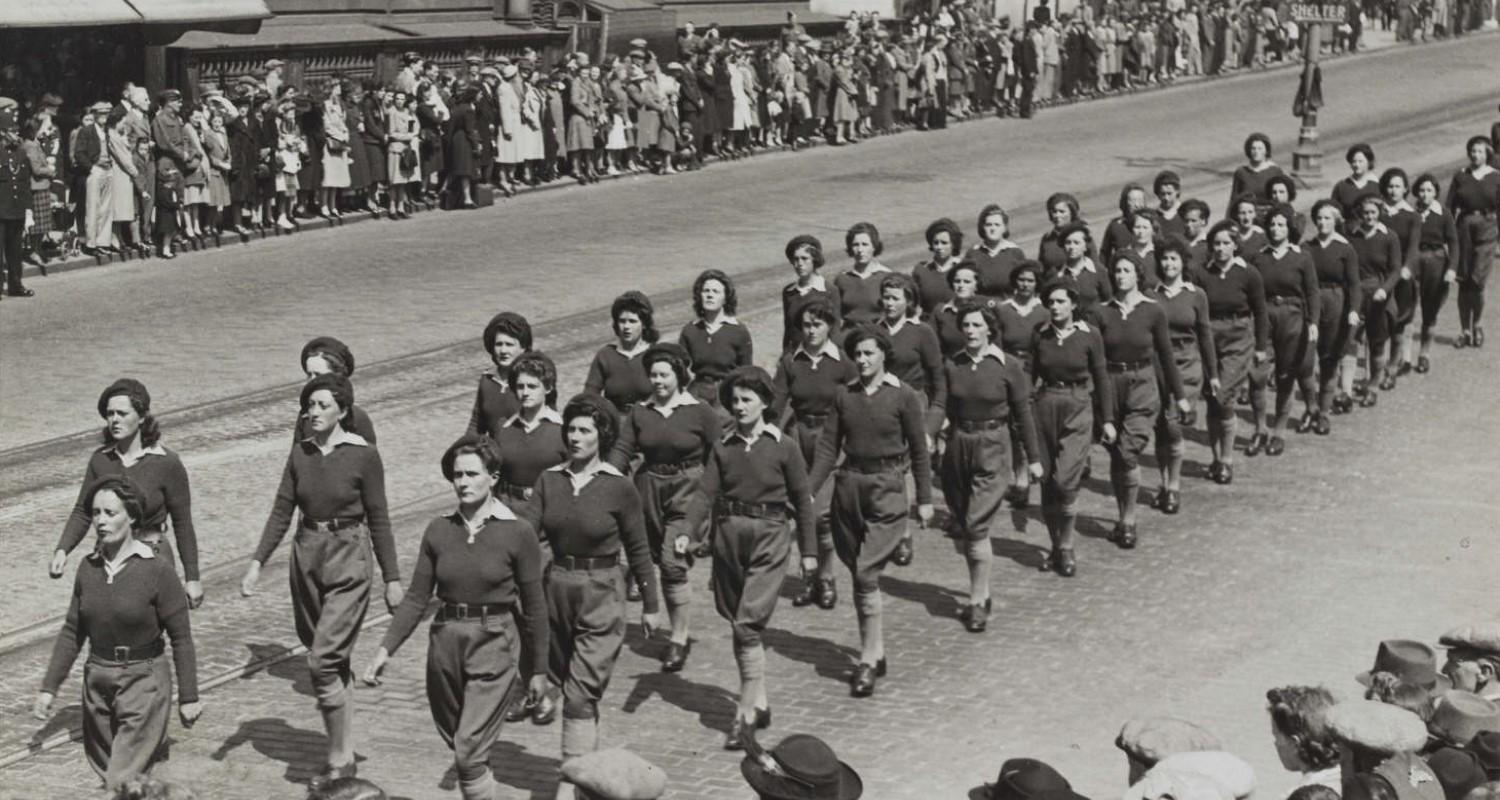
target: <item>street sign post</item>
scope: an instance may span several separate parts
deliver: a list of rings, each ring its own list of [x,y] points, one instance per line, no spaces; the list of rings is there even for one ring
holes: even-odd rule
[[[1313,101],[1314,83],[1321,46],[1322,31],[1326,25],[1344,23],[1347,11],[1342,3],[1313,2],[1294,2],[1289,5],[1293,22],[1305,25],[1305,49],[1300,96],[1304,98],[1298,143],[1293,153],[1293,175],[1304,182],[1321,176],[1321,151],[1318,146],[1317,115],[1317,104]]]

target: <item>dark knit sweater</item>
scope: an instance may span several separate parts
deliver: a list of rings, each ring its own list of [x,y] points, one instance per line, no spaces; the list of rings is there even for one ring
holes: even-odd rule
[[[372,421],[366,412],[356,404],[350,406],[347,422],[350,432],[357,434],[371,444],[376,444],[376,433]],[[299,415],[294,426],[294,434],[293,445],[312,435],[305,416]]]
[[[1205,383],[1215,379],[1217,371],[1217,363],[1210,324],[1210,313],[1207,293],[1200,287],[1191,283],[1183,283],[1176,295],[1169,295],[1163,286],[1158,286],[1154,296],[1167,315],[1169,334],[1174,341],[1192,337],[1199,353]]]
[[[519,410],[520,404],[515,394],[510,390],[505,377],[492,373],[485,373],[479,380],[474,403],[466,434],[481,434],[493,437],[500,426]]]
[[[828,413],[838,392],[848,383],[857,377],[857,370],[854,364],[841,354],[838,359],[826,354],[816,362],[804,352],[795,350],[780,359],[774,378],[775,398],[773,404],[776,418],[785,422],[789,413],[797,415],[824,415]]]
[[[886,365],[887,370],[905,384],[914,389],[927,400],[927,412],[924,418],[928,435],[936,435],[940,428],[947,390],[943,366],[943,356],[936,332],[932,327],[908,318],[894,334],[889,325],[882,321],[881,327],[890,337],[892,349]]]
[[[857,383],[849,384],[836,396],[820,438],[810,475],[811,489],[815,494],[833,470],[839,452],[852,459],[872,459],[908,456],[919,504],[931,503],[932,494],[931,466],[920,402],[915,390],[896,381],[897,385],[882,383],[872,395]]]
[[[88,490],[98,478],[124,474],[141,490],[142,508],[141,528],[156,529],[170,519],[186,581],[197,581],[200,576],[198,547],[191,512],[191,495],[188,475],[176,452],[162,448],[164,455],[148,453],[128,467],[124,465],[112,444],[95,451],[88,461],[81,490],[56,547],[70,554],[86,537],[92,524],[86,508]]]
[[[1096,315],[1100,328],[1107,363],[1155,362],[1155,367],[1162,375],[1174,398],[1184,398],[1184,392],[1171,347],[1166,311],[1155,300],[1143,296],[1127,315],[1118,302],[1112,301],[1101,306]]]
[[[947,403],[947,415],[950,423],[961,421],[1007,420],[1013,423],[1013,432],[1020,435],[1028,459],[1035,462],[1039,457],[1037,434],[1033,423],[1029,382],[1018,359],[1006,355],[1004,362],[991,355],[981,355],[976,363],[965,349],[947,361],[945,366],[950,390]]]
[[[702,320],[696,320],[685,325],[680,333],[679,342],[692,358],[694,379],[718,381],[735,368],[753,364],[753,343],[748,329],[737,322],[724,321],[713,333],[709,333]]]
[[[609,557],[624,550],[631,572],[642,589],[643,607],[646,612],[655,613],[659,607],[657,579],[646,534],[641,499],[630,479],[616,474],[598,473],[575,494],[570,478],[559,466],[543,472],[531,502],[516,512],[535,528],[556,557]]]
[[[710,457],[700,480],[699,493],[689,507],[688,530],[698,530],[719,499],[741,503],[791,507],[796,524],[799,550],[803,556],[817,556],[817,538],[814,507],[808,481],[807,468],[796,442],[770,425],[748,445],[737,433],[726,438]]]
[[[624,356],[613,344],[602,348],[597,352],[586,377],[585,391],[609,399],[622,414],[628,406],[650,397],[651,385],[643,361],[644,350],[631,357]]]
[[[686,461],[703,462],[707,453],[711,451],[722,429],[715,410],[704,402],[676,406],[669,417],[644,402],[632,406],[621,421],[619,438],[605,460],[624,472],[634,456],[640,453],[646,464],[676,464]]]

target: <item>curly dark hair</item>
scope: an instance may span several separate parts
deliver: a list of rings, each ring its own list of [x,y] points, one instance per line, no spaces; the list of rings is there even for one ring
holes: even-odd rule
[[[1250,158],[1251,149],[1251,145],[1258,141],[1264,145],[1266,152],[1266,159],[1269,160],[1272,156],[1273,150],[1271,142],[1269,138],[1266,134],[1260,132],[1256,132],[1249,135],[1244,142],[1243,147],[1243,151],[1247,159]]]
[[[987,303],[971,299],[960,303],[956,310],[956,319],[961,325],[964,319],[973,314],[979,314],[984,321],[988,329],[988,339],[992,342],[997,341],[1001,333],[1000,323],[993,307]]]
[[[945,217],[932,222],[925,230],[925,240],[929,247],[933,244],[937,234],[945,232],[949,234],[950,242],[953,253],[962,253],[964,234],[957,224],[951,219]]]
[[[1206,223],[1211,217],[1212,213],[1208,204],[1203,200],[1196,198],[1191,198],[1182,202],[1178,213],[1185,218],[1188,213],[1197,212]]]
[[[883,243],[878,230],[874,224],[869,222],[858,222],[849,228],[845,235],[846,255],[853,256],[852,248],[855,237],[861,234],[867,235],[872,242],[874,256],[878,258],[883,252]]]
[[[129,478],[121,473],[97,479],[86,489],[84,506],[86,514],[92,519],[95,499],[101,491],[110,491],[118,497],[134,528],[142,522],[144,515],[144,507],[141,489]]]
[[[116,396],[128,397],[132,407],[141,418],[138,434],[141,447],[151,447],[159,442],[161,434],[159,423],[151,412],[149,393],[144,392],[144,386],[135,391],[126,381],[118,381],[106,390],[99,400],[100,417],[105,417],[109,401]],[[114,440],[107,423],[102,430],[102,443],[106,445],[114,444]],[[140,384],[130,381],[135,387]]]
[[[557,372],[553,361],[547,356],[539,352],[533,351],[524,353],[516,358],[507,373],[507,381],[512,391],[516,391],[516,378],[523,374],[530,375],[540,380],[546,391],[545,403],[549,406],[555,406],[557,399]]]
[[[1071,223],[1081,223],[1082,221],[1079,201],[1072,193],[1060,192],[1051,195],[1047,198],[1043,213],[1050,217],[1052,210],[1060,204],[1065,205],[1070,209]]]
[[[574,396],[568,403],[563,412],[563,434],[565,442],[567,427],[573,419],[579,417],[590,417],[597,427],[599,440],[599,458],[603,459],[612,448],[619,435],[619,418],[612,405],[601,397],[585,393]]]
[[[705,317],[705,311],[702,305],[701,298],[702,289],[707,282],[711,280],[719,282],[724,289],[724,298],[722,312],[726,315],[734,315],[737,309],[737,293],[733,282],[723,271],[715,269],[707,269],[700,273],[694,282],[692,289],[693,300],[692,304],[695,315],[700,318]]]
[[[1298,757],[1309,770],[1322,770],[1337,765],[1340,761],[1339,745],[1325,724],[1325,714],[1336,702],[1326,687],[1286,686],[1267,690],[1268,709],[1274,728],[1294,744]]]
[[[486,472],[498,476],[502,463],[502,458],[497,444],[488,436],[480,434],[466,434],[449,446],[442,456],[440,463],[442,473],[445,479],[451,481],[454,473],[454,465],[458,457],[464,455],[478,455]]]

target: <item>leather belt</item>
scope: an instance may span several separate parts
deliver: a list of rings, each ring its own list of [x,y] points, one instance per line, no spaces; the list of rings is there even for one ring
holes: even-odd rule
[[[957,420],[952,422],[952,426],[960,431],[967,433],[996,430],[1008,425],[1008,420],[1004,418],[994,418],[978,420]]]
[[[514,606],[510,603],[469,604],[459,603],[443,603],[439,608],[434,618],[436,622],[472,621],[481,621],[490,616],[508,615]]]
[[[1282,296],[1267,297],[1267,301],[1273,305],[1279,306],[1288,305],[1292,305],[1300,307],[1304,305],[1303,298],[1296,296]]]
[[[888,471],[898,471],[905,470],[908,465],[908,457],[904,454],[886,457],[860,458],[847,457],[840,468],[863,474],[876,474]]]
[[[716,509],[719,516],[737,516],[781,522],[787,521],[788,516],[787,509],[784,503],[747,503],[730,500],[721,500]]]
[[[1419,251],[1426,253],[1432,252],[1445,253],[1448,249],[1446,245],[1439,244],[1437,245],[1419,244]]]
[[[303,529],[321,532],[335,532],[364,524],[365,518],[361,516],[348,518],[338,518],[330,520],[315,520],[305,517],[300,521]]]
[[[643,471],[660,476],[671,476],[680,474],[689,469],[701,466],[702,462],[700,459],[690,459],[679,462],[673,463],[645,463],[642,467]]]
[[[1210,316],[1211,321],[1234,321],[1252,318],[1253,312],[1249,310],[1244,311],[1234,312],[1226,314],[1214,315]]]
[[[107,651],[103,650],[96,651],[91,648],[89,660],[93,662],[105,664],[126,664],[154,659],[162,656],[165,650],[165,645],[163,640],[159,638],[146,645],[135,647],[116,646]]]
[[[1141,360],[1143,361],[1125,362],[1107,362],[1107,370],[1112,373],[1120,373],[1133,372],[1153,366],[1151,360]]]
[[[1343,283],[1333,282],[1324,282],[1320,281],[1319,284],[1320,289],[1329,290],[1337,290],[1342,291],[1346,288]]]
[[[507,482],[500,483],[500,492],[507,496],[523,500],[529,500],[533,495],[535,488]]]
[[[801,424],[806,427],[820,427],[824,425],[829,414],[809,414],[796,414],[795,419]]]
[[[1074,389],[1086,387],[1089,383],[1088,379],[1082,379],[1073,381],[1065,380],[1045,380],[1041,382],[1042,387],[1046,389]]]
[[[1177,345],[1194,344],[1198,341],[1195,333],[1187,333],[1185,334],[1169,334],[1169,340],[1172,344]]]
[[[144,524],[137,528],[137,534],[162,534],[168,532],[169,526],[168,521],[164,520],[156,523],[150,523]]]
[[[1008,355],[1025,360],[1029,361],[1031,357],[1031,353],[1027,350],[1015,348],[1002,348],[1003,352]]]
[[[557,556],[553,562],[553,566],[567,570],[595,570],[615,568],[619,563],[619,555],[616,553],[611,555],[595,557]]]

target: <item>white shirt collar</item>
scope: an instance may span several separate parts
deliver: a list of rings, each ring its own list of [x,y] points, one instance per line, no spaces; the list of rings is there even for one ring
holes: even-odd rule
[[[693,322],[709,334],[713,334],[726,325],[740,325],[739,321],[733,316],[725,314],[720,314],[716,321],[711,324],[703,318],[699,318]]]
[[[1072,276],[1076,277],[1084,271],[1093,272],[1098,272],[1093,260],[1089,257],[1085,255],[1076,266],[1064,266],[1063,270]]]
[[[1034,309],[1041,304],[1042,301],[1038,295],[1033,294],[1030,302],[1025,305],[1018,303],[1013,296],[1001,301],[1005,304],[1009,305],[1024,315],[1029,313]]]
[[[1471,176],[1477,180],[1481,180],[1496,170],[1488,164],[1482,164],[1477,167],[1470,170]]]
[[[1348,240],[1341,234],[1336,231],[1328,237],[1329,243],[1336,242],[1341,242],[1348,245]],[[1320,246],[1328,246],[1322,242],[1322,236],[1315,238],[1315,241],[1319,243]]]
[[[1163,281],[1158,287],[1163,295],[1169,298],[1174,297],[1184,292],[1192,293],[1199,290],[1192,282],[1180,277],[1176,285],[1176,290],[1172,291],[1170,286]]]
[[[966,347],[953,356],[956,363],[969,363],[972,370],[977,370],[979,365],[986,357],[993,358],[1003,365],[1006,363],[1005,355],[1002,349],[993,343],[987,343],[981,350],[977,357],[971,355]]]
[[[597,460],[581,473],[574,473],[567,461],[549,468],[549,471],[559,472],[568,478],[572,486],[574,495],[577,496],[586,485],[598,474],[605,474],[623,477],[622,473],[615,466],[605,461]]]
[[[1243,231],[1236,226],[1235,234],[1240,240],[1245,240],[1258,233],[1264,235],[1265,233],[1264,229],[1257,224],[1253,224],[1247,229]]]
[[[872,262],[868,267],[866,271],[862,274],[852,268],[846,271],[846,273],[862,279],[866,279],[877,274],[889,272],[892,271],[877,260]]]
[[[1441,204],[1438,200],[1434,199],[1427,207],[1420,212],[1424,219],[1430,214],[1439,214],[1443,213],[1443,208]]]
[[[1212,271],[1218,272],[1221,276],[1226,275],[1233,269],[1237,267],[1249,267],[1242,257],[1235,255],[1227,264],[1222,267],[1222,270],[1218,269],[1219,263],[1215,260],[1210,260],[1206,266]]]
[[[1280,248],[1270,244],[1265,245],[1262,249],[1262,252],[1270,252],[1278,258],[1284,257],[1287,252],[1300,252],[1300,247],[1288,240],[1282,243]]]
[[[467,542],[472,544],[477,534],[482,531],[490,520],[513,521],[518,518],[511,509],[492,495],[479,510],[472,521],[464,517],[462,511],[456,509],[450,517],[463,525],[467,533]]]
[[[722,443],[726,445],[730,444],[737,440],[743,442],[747,452],[751,449],[753,443],[763,436],[768,436],[778,443],[782,440],[782,433],[778,427],[761,419],[748,436],[740,433],[737,425],[731,427],[729,431],[722,438]]]
[[[137,453],[132,456],[128,456],[118,450],[112,445],[105,446],[106,451],[113,451],[114,457],[118,460],[126,467],[132,466],[140,461],[147,455],[166,456],[167,454],[159,442],[148,447],[141,448]]]
[[[1089,332],[1088,324],[1082,320],[1074,319],[1069,325],[1061,329],[1049,321],[1046,328],[1057,340],[1059,344],[1075,332]]]
[[[993,250],[981,243],[975,245],[974,250],[984,252],[989,256],[993,257],[1006,250],[1013,249],[1020,250],[1021,246],[1008,239],[1003,239],[998,242]]]
[[[903,329],[907,324],[911,322],[911,318],[903,316],[893,324],[888,319],[883,318],[879,321],[879,325],[890,335],[893,336]]]
[[[821,348],[815,353],[809,353],[803,345],[799,345],[793,352],[794,361],[799,355],[813,362],[815,367],[823,357],[828,357],[835,361],[842,361],[842,354],[837,346],[830,340],[826,340]]]
[[[1270,159],[1267,159],[1258,166],[1251,165],[1247,163],[1246,167],[1253,172],[1259,172],[1272,167],[1276,166],[1275,162]]]
[[[1386,203],[1383,204],[1383,208],[1386,214],[1392,216],[1403,210],[1408,211],[1415,212],[1415,210],[1404,197],[1397,204],[1393,205]]]
[[[1363,189],[1364,187],[1369,185],[1378,179],[1370,173],[1366,173],[1364,177],[1366,179],[1362,182],[1356,181],[1352,175],[1348,176],[1345,180],[1355,187]]]
[[[1156,213],[1163,219],[1176,219],[1179,215],[1181,208],[1180,202],[1169,210],[1158,206]]]
[[[530,423],[527,423],[519,411],[511,416],[503,423],[502,427],[508,427],[519,424],[522,430],[528,434],[534,431],[544,422],[552,422],[560,426],[564,423],[559,412],[549,406],[544,405],[537,413]]]
[[[823,292],[827,291],[825,277],[820,273],[814,272],[809,278],[808,285],[804,287],[795,281],[788,286],[788,290],[804,296],[814,291]]]
[[[1359,234],[1364,238],[1368,238],[1378,233],[1390,233],[1389,229],[1381,222],[1377,220],[1372,228],[1367,230],[1362,226],[1356,229]]]
[[[643,339],[639,339],[634,347],[628,351],[621,348],[618,339],[613,346],[617,353],[628,359],[633,358],[642,354],[649,350],[651,345]]]
[[[872,395],[876,392],[883,386],[901,387],[901,383],[899,379],[890,372],[885,372],[882,377],[881,380],[869,386],[864,385],[862,379],[858,378],[852,383],[852,387],[868,395]]]
[[[325,455],[330,454],[340,445],[347,444],[355,446],[368,446],[368,442],[361,436],[345,429],[342,424],[337,424],[328,438],[326,447],[317,448]],[[311,434],[302,440],[317,447],[316,434]]]
[[[123,545],[113,560],[104,558],[102,551],[96,551],[96,555],[102,565],[106,578],[107,583],[112,584],[115,578],[125,567],[131,557],[135,556],[145,559],[155,558],[155,553],[152,547],[146,543],[132,537],[128,544]]]
[[[932,271],[938,272],[940,274],[946,274],[963,261],[954,255],[940,265],[936,260],[929,261],[926,268]]]
[[[661,413],[663,417],[670,417],[677,407],[699,405],[698,399],[687,391],[680,390],[664,404],[658,404],[653,396],[640,402],[641,405]]]

